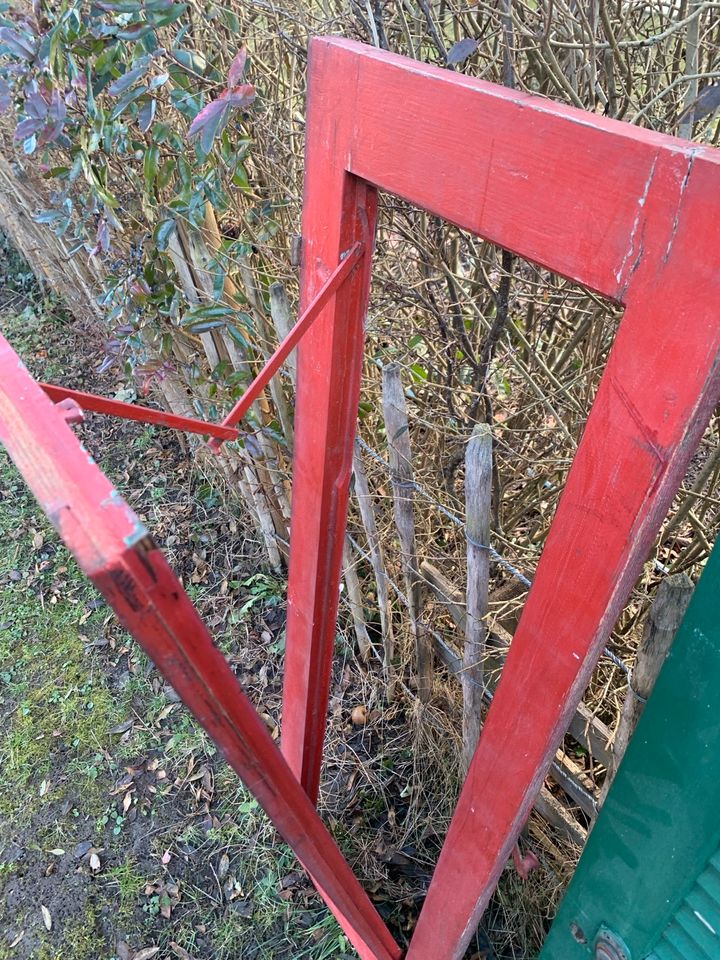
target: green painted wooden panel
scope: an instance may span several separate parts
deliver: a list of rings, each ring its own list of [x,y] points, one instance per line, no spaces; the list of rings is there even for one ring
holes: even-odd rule
[[[720,957],[720,850],[716,850],[688,894],[684,898],[649,956],[648,960],[715,960]]]
[[[720,960],[720,544],[708,562],[640,722],[541,953],[541,960],[584,960],[595,955],[595,939],[604,926],[620,936],[633,960]]]

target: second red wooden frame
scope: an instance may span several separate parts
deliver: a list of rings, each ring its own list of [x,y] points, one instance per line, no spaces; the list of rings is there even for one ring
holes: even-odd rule
[[[303,232],[302,301],[308,303],[346,250],[360,240],[368,252],[364,266],[329,304],[299,347],[287,642],[282,743],[286,759],[314,801],[319,787],[357,409],[378,188],[392,193],[624,305],[626,309],[540,563],[408,953],[408,960],[459,960],[468,945],[601,650],[639,572],[720,392],[720,269],[720,160],[717,152],[338,39],[314,39],[311,44]]]

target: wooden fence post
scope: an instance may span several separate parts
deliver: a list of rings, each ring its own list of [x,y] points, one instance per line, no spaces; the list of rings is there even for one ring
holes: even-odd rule
[[[625,752],[666,658],[691,598],[694,588],[693,583],[685,573],[670,575],[661,582],[647,616],[645,626],[614,741],[606,778],[600,794],[600,805],[604,802]]]
[[[426,627],[421,618],[423,592],[416,551],[413,500],[414,486],[406,402],[398,363],[389,363],[383,369],[383,409],[389,452],[395,519],[401,546],[403,568],[409,604],[411,627],[415,643],[416,671],[419,697],[423,703],[429,701],[433,684],[433,651]]]
[[[355,494],[367,540],[369,553],[376,581],[377,595],[383,643],[383,662],[386,686],[386,695],[389,702],[393,700],[395,692],[395,682],[393,662],[394,652],[394,641],[392,625],[392,615],[383,552],[376,521],[375,512],[370,494],[365,466],[356,440],[353,459],[353,467]]]
[[[463,750],[465,770],[469,767],[480,734],[484,684],[484,656],[487,624],[490,558],[489,551],[492,481],[492,437],[489,424],[476,424],[466,449],[465,466],[466,529],[467,549],[466,628],[461,679],[463,692]]]
[[[343,570],[348,602],[350,606],[359,653],[364,662],[368,662],[371,652],[371,645],[364,617],[361,587],[355,566],[355,557],[353,547],[347,534],[345,538],[343,557]]]

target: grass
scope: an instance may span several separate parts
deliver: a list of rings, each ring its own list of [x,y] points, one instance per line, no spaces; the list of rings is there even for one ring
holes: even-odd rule
[[[158,959],[173,956],[173,942],[197,960],[305,958],[315,960],[353,956],[347,942],[258,805],[220,758],[206,735],[168,693],[149,662],[123,632],[46,521],[4,451],[0,451],[0,805],[0,960],[117,960],[119,940],[135,951],[152,944],[162,947]],[[50,379],[62,373],[68,331],[55,307],[36,300],[16,314],[0,313],[1,328],[24,358],[40,364]],[[237,637],[282,600],[284,584],[256,569],[233,573],[233,616],[218,638],[224,650],[237,653]],[[139,428],[127,443],[121,436],[102,465],[118,474],[118,455],[158,471],[151,452],[158,444],[155,430]],[[161,510],[165,488],[148,482],[145,496]],[[99,853],[100,869],[92,870],[88,854],[76,855],[83,842]],[[206,585],[187,584],[201,606],[211,592]],[[137,774],[129,791],[117,788],[130,769]],[[46,931],[38,904],[49,909],[53,927]],[[201,486],[198,501],[204,510],[208,492]],[[282,652],[282,632],[272,650]]]

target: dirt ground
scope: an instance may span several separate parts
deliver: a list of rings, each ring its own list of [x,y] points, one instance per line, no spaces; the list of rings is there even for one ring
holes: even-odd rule
[[[255,802],[90,585],[44,519],[5,453],[0,456],[0,960],[172,960],[354,957],[346,939]],[[457,792],[457,774],[447,769],[448,757],[436,745],[442,734],[441,711],[426,713],[420,726],[411,703],[384,704],[376,677],[355,657],[351,635],[339,630],[322,803],[323,816],[399,941],[407,944]],[[246,518],[234,511],[193,461],[181,439],[171,431],[93,416],[77,429],[82,441],[135,509],[164,549],[274,736],[279,736],[285,585],[267,572],[260,545]],[[119,371],[96,372],[103,344],[73,329],[59,305],[47,301],[13,251],[3,246],[5,284],[0,311],[0,327],[37,377],[127,399]],[[533,955],[562,878],[539,849],[543,869],[524,885],[509,869],[468,955],[478,960],[515,960]],[[360,703],[368,709],[368,724],[353,727],[350,712]]]

